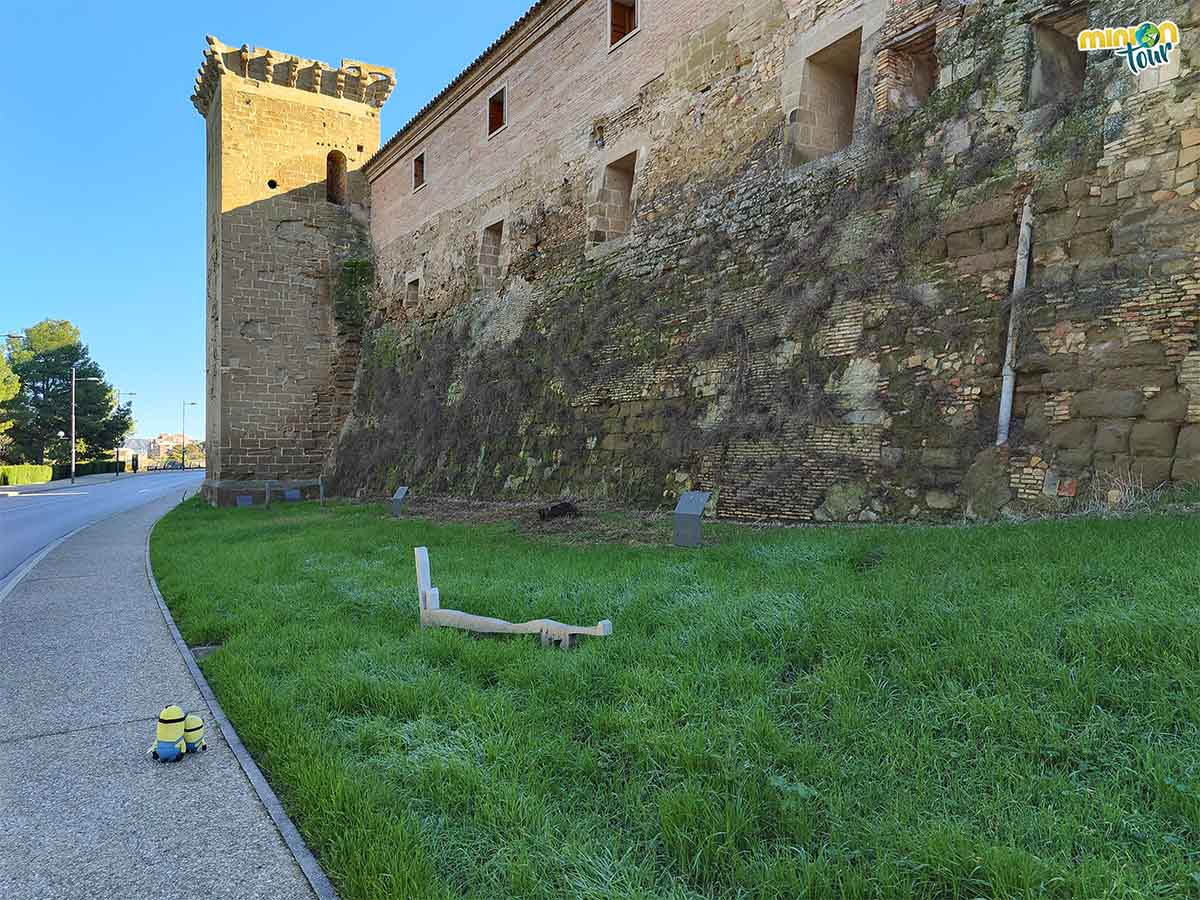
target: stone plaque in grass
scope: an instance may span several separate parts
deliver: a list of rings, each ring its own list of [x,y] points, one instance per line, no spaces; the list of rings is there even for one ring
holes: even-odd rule
[[[683,547],[698,547],[701,543],[701,521],[705,508],[711,497],[711,492],[694,491],[683,493],[680,497],[674,514],[675,532],[675,545]]]
[[[408,486],[401,486],[396,491],[391,499],[391,508],[393,517],[399,517],[403,506],[407,498],[409,491]]]

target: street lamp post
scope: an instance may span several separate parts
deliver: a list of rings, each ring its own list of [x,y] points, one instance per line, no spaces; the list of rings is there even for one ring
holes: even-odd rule
[[[136,392],[126,392],[116,391],[116,407],[119,409],[122,397],[132,397],[136,396]],[[115,464],[115,477],[119,477],[121,461],[119,453],[120,447],[114,448]]]
[[[103,380],[95,377],[78,378],[77,373],[78,362],[71,365],[71,412],[70,416],[71,432],[71,473],[70,478],[71,484],[75,484],[76,476],[76,385],[77,380],[97,382]]]
[[[186,407],[198,405],[197,402],[182,401],[182,417],[181,426],[182,452],[181,457],[183,470],[186,470]]]

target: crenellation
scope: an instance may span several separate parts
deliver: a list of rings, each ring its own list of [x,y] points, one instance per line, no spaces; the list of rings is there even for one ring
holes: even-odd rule
[[[260,83],[302,89],[310,93],[354,101],[378,109],[386,103],[395,85],[395,70],[385,67],[371,66],[361,62],[343,59],[336,69],[319,60],[310,60],[244,44],[239,48],[229,47],[210,35],[206,39],[210,47],[203,52],[207,61],[200,67],[192,99],[199,113],[206,115],[220,77],[229,74]],[[328,71],[333,78],[324,77]],[[280,65],[287,68],[281,72]]]

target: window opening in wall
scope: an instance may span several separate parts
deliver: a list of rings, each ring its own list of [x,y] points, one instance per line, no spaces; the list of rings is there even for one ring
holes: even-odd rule
[[[1027,93],[1027,104],[1030,109],[1070,100],[1082,92],[1086,75],[1087,53],[1078,49],[1077,37],[1079,32],[1088,28],[1088,9],[1086,5],[1080,5],[1062,13],[1034,20],[1032,24],[1033,60]]]
[[[425,154],[421,153],[413,159],[413,190],[414,192],[424,186],[426,182],[425,169]]]
[[[790,115],[793,146],[800,161],[810,161],[842,150],[852,143],[856,113],[862,40],[862,28],[856,30],[809,56],[805,62],[799,105]]]
[[[500,280],[500,267],[504,222],[502,220],[485,228],[482,235],[479,257],[479,267],[481,288],[486,292],[494,291],[498,288]]]
[[[506,88],[501,88],[488,99],[488,133],[489,137],[504,128],[507,123],[507,93]]]
[[[639,18],[639,0],[610,0],[609,7],[610,31],[610,47],[613,47],[635,32],[638,28]]]
[[[405,307],[414,307],[418,304],[420,296],[420,279],[416,278],[409,281],[406,286],[404,301]]]
[[[634,215],[632,197],[635,178],[637,155],[636,150],[605,167],[603,184],[599,193],[596,226],[592,241],[599,242],[612,239],[628,234],[632,226]]]
[[[936,87],[940,70],[935,48],[937,32],[935,22],[931,21],[880,50],[877,56],[877,104],[881,113],[892,112],[904,115],[920,107]]]
[[[278,182],[274,179],[268,179],[267,185],[269,189],[274,190],[278,187]]]
[[[344,154],[337,150],[331,150],[327,156],[326,201],[339,205],[347,205],[347,160]]]

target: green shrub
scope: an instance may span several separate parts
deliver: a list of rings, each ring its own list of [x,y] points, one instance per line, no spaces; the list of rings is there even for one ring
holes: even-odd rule
[[[53,467],[44,465],[26,465],[0,466],[0,485],[17,485],[45,483],[52,479]]]
[[[121,473],[127,470],[124,462],[119,463],[112,460],[101,460],[103,461],[76,462],[75,475],[80,477],[98,474],[116,473],[119,464]],[[60,463],[53,466],[55,480],[71,477],[71,468],[69,463]]]

